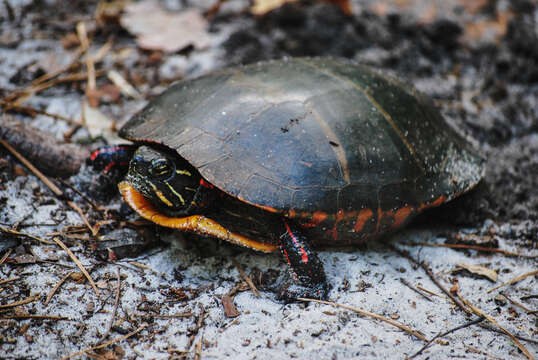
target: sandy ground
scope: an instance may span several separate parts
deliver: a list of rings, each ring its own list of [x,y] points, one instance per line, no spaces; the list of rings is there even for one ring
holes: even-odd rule
[[[23,88],[39,76],[71,63],[75,49],[64,47],[79,20],[86,22],[92,41],[90,52],[94,54],[112,36],[115,43],[96,69],[121,71],[143,96],[137,100],[124,95],[107,101],[115,92],[100,93],[100,115],[120,125],[173,80],[191,77],[222,66],[284,56],[327,55],[350,57],[408,78],[421,90],[430,94],[452,125],[462,133],[475,138],[474,143],[489,161],[485,180],[473,193],[418,218],[408,229],[381,241],[356,248],[319,251],[331,286],[329,301],[381,315],[419,332],[427,339],[478,318],[463,311],[430,279],[424,270],[395,250],[405,250],[418,262],[426,262],[444,289],[458,289],[461,296],[519,338],[527,357],[508,335],[475,324],[439,338],[417,358],[521,359],[538,355],[538,322],[535,311],[538,307],[537,275],[489,292],[499,284],[537,269],[538,215],[538,48],[538,7],[531,1],[476,1],[477,10],[461,1],[354,1],[350,18],[328,4],[290,5],[260,16],[250,15],[242,1],[229,1],[211,21],[206,47],[163,53],[139,50],[132,37],[117,24],[95,25],[95,2],[74,2],[70,5],[27,0],[0,3],[0,94],[3,98]],[[61,358],[112,340],[117,342],[77,357],[166,359],[171,358],[301,359],[406,358],[418,351],[425,342],[389,324],[330,304],[281,304],[273,292],[287,272],[279,256],[259,254],[212,240],[192,241],[177,233],[131,223],[139,219],[122,207],[119,198],[100,202],[108,214],[93,210],[80,196],[72,196],[92,224],[101,224],[98,237],[91,236],[79,215],[0,146],[0,326],[0,358]],[[80,121],[87,81],[68,81],[27,98],[22,104]],[[76,128],[68,122],[45,115],[31,117],[19,110],[1,115],[48,132],[61,141],[71,131],[70,141],[85,151],[103,145],[103,140],[89,141],[88,127]],[[107,261],[105,248],[120,238],[138,243],[159,238],[163,242],[134,258]],[[99,297],[69,256],[57,245],[6,232],[11,229],[50,241],[55,237],[65,243],[90,273],[100,293]],[[512,254],[434,247],[463,240],[504,250]],[[460,263],[478,265],[498,274],[497,282],[458,268]],[[238,270],[242,268],[260,289],[260,297],[255,297]],[[228,317],[223,305],[231,291],[238,317]],[[169,11],[193,6],[188,2],[166,1]],[[96,86],[101,90],[112,81],[100,75]],[[61,280],[66,278],[49,302],[47,297]],[[115,307],[118,271],[120,275],[119,299]],[[214,2],[197,2],[207,10]],[[110,131],[103,132],[106,139],[115,141]]]

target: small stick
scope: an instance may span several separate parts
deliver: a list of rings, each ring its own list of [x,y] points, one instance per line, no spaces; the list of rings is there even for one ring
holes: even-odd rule
[[[495,290],[500,288],[501,287],[515,283],[526,278],[527,277],[532,276],[538,274],[538,270],[534,270],[534,271],[529,272],[513,278],[513,279],[507,281],[502,283],[499,285],[487,291],[488,294]]]
[[[73,273],[73,271],[71,271],[62,278],[53,288],[47,297],[45,303],[44,301],[44,306],[47,306],[56,292],[59,288]]]
[[[51,181],[29,161],[4,140],[0,138],[0,143],[8,150],[32,172],[36,176],[58,197],[61,198],[63,197],[63,192]],[[98,231],[91,226],[82,211],[74,202],[69,200],[67,203],[72,209],[76,211],[91,231],[93,236],[97,235]]]
[[[251,290],[257,298],[260,298],[260,294],[259,292],[250,278],[243,270],[239,264],[235,259],[232,259],[232,262],[239,272],[244,281],[247,283]]]
[[[441,296],[437,294],[432,291],[425,288],[419,285],[417,285],[417,289],[421,290],[433,296],[435,296],[439,297]]]
[[[25,113],[30,115],[37,114],[44,115],[56,119],[62,120],[68,123],[74,125],[81,126],[83,125],[74,120],[57,114],[50,113],[46,111],[34,108],[29,106],[7,103],[0,100],[0,104],[6,104],[9,109],[17,112]]]
[[[180,318],[186,318],[194,316],[192,312],[186,312],[184,313],[177,314],[161,315],[153,315],[154,318],[165,319],[166,319],[173,318],[171,319]]]
[[[34,301],[38,299],[40,297],[37,295],[35,296],[31,296],[25,299],[11,303],[2,305],[0,305],[0,309],[2,309],[19,306],[22,305],[33,302]]]
[[[195,347],[195,351],[194,360],[201,360],[201,355],[202,357],[201,351],[202,353],[202,348],[203,332],[198,342]]]
[[[18,236],[26,237],[43,243],[51,245],[55,244],[52,242],[29,234],[6,228],[0,226],[0,231],[6,233]],[[0,264],[2,263],[0,260]]]
[[[75,255],[62,241],[55,237],[53,237],[53,239],[69,256],[75,263],[88,280],[97,295],[97,296],[100,300],[100,293],[96,285],[90,275]]]
[[[13,249],[9,249],[3,256],[0,260],[0,265],[2,265],[7,259],[10,255],[12,253]]]
[[[494,319],[473,305],[467,300],[461,296],[458,290],[457,295],[462,301],[466,305],[472,310],[472,312],[479,316],[483,317],[503,331],[507,335],[508,335],[521,351],[531,360],[535,359],[533,355],[528,351],[524,345],[519,342],[515,336],[502,326]]]
[[[117,273],[117,286],[114,307],[110,321],[108,327],[106,331],[101,338],[97,343],[99,343],[106,339],[110,333],[111,330],[114,323],[114,320],[116,316],[119,303],[121,288],[121,281],[120,270],[118,266]]]
[[[14,281],[20,280],[22,278],[18,277],[14,277],[12,278],[11,278],[3,280],[0,281],[0,286],[1,286],[7,283]]]
[[[97,211],[101,212],[104,210],[92,200],[73,186],[73,185],[66,181],[62,179],[58,179],[64,186],[68,187],[76,193],[91,206]]]
[[[532,310],[528,308],[522,304],[511,298],[507,295],[503,293],[500,293],[500,294],[513,304],[519,307],[524,310],[527,314],[530,314],[538,316],[538,314],[536,310]]]
[[[437,339],[445,336],[456,331],[473,325],[481,322],[486,318],[482,316],[472,321],[466,323],[442,333],[440,333],[435,336],[430,340],[419,350],[414,354],[411,356],[406,359],[410,360],[414,358],[420,354],[428,347]]]
[[[471,312],[448,290],[442,285],[436,277],[431,270],[428,265],[423,262],[420,263],[411,256],[407,251],[401,250],[397,248],[391,244],[386,243],[387,246],[397,253],[406,258],[414,264],[418,265],[425,271],[428,276],[437,286],[442,291],[461,309],[465,311],[466,313],[471,314]]]
[[[147,325],[146,323],[135,330],[125,335],[102,344],[89,348],[73,354],[64,357],[60,360],[66,360],[86,353],[92,351],[100,349],[112,344],[122,341],[138,333],[144,329]]]
[[[63,195],[63,192],[53,183],[42,173],[32,164],[9,144],[4,140],[0,138],[0,144],[2,145],[16,157],[20,161],[37,177],[57,196],[60,197]]]
[[[379,320],[386,322],[400,329],[421,340],[426,342],[428,341],[420,332],[416,331],[401,323],[386,317],[357,308],[351,306],[328,301],[306,298],[299,298],[296,300],[307,302],[313,302],[325,304],[350,310],[364,316],[370,317]]]
[[[457,244],[442,244],[420,243],[416,243],[414,242],[409,245],[421,246],[434,247],[441,247],[459,249],[466,249],[475,250],[479,251],[486,252],[500,253],[508,256],[517,257],[529,257],[533,258],[537,256],[527,255],[523,255],[515,253],[500,249],[493,248],[489,248],[475,245]]]
[[[98,229],[92,226],[89,222],[87,218],[80,207],[75,203],[70,200],[66,202],[69,206],[77,212],[83,221],[90,230],[92,234],[94,237],[98,235]]]
[[[400,281],[406,286],[421,296],[427,300],[431,302],[432,300],[410,284],[404,279],[402,278],[400,278]]]
[[[55,320],[57,321],[62,320],[66,320],[71,321],[73,320],[66,317],[47,315],[39,315],[25,314],[23,315],[18,315],[6,316],[0,317],[0,320],[5,320],[9,319],[18,320],[30,319],[49,320]]]

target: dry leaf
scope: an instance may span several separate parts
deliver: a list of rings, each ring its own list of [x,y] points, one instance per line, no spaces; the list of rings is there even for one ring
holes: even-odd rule
[[[495,20],[482,20],[466,24],[463,38],[463,42],[469,45],[473,45],[487,43],[491,43],[498,44],[505,35],[508,27],[508,23],[513,16],[513,14],[509,12],[500,12]]]
[[[91,137],[95,138],[100,136],[107,140],[109,144],[116,144],[121,143],[125,141],[117,136],[112,130],[113,122],[100,111],[96,108],[90,106],[87,101],[84,101],[82,105],[83,121]]]
[[[131,4],[125,7],[125,11],[120,20],[121,25],[131,33],[137,36],[137,43],[140,48],[151,50],[162,50],[168,52],[176,52],[190,45],[200,49],[208,46],[210,38],[207,32],[207,22],[199,9],[190,9],[180,12],[170,12],[163,10],[155,0],[147,0],[140,2]]]
[[[281,6],[285,3],[297,1],[295,0],[254,0],[254,5],[250,8],[250,12],[253,14],[258,15],[262,15],[268,12]]]
[[[496,272],[495,271],[482,266],[477,265],[458,262],[456,266],[464,269],[474,274],[482,276],[487,278],[494,282],[498,281],[498,276]]]
[[[352,15],[352,10],[351,1],[349,0],[324,0],[322,1],[327,2],[333,4],[337,6],[342,10],[344,14],[348,15]]]
[[[232,297],[228,295],[224,295],[222,298],[222,303],[225,313],[226,317],[231,318],[239,316],[241,314],[237,309],[233,301]]]
[[[490,0],[458,0],[459,5],[465,9],[467,13],[475,14],[482,10],[484,7],[488,5],[489,1]]]

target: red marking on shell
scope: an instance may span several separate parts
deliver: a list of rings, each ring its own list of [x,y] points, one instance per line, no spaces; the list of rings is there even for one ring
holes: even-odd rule
[[[401,226],[414,210],[413,207],[408,206],[398,209],[394,214],[394,221],[392,225],[393,229]]]
[[[421,211],[428,208],[440,206],[443,202],[445,202],[447,198],[445,195],[442,195],[433,201],[429,203],[425,203],[421,204],[418,210]]]
[[[381,222],[381,220],[384,214],[380,207],[378,208],[377,221],[376,226],[375,233],[379,233],[379,229]]]
[[[356,232],[360,232],[363,230],[365,225],[368,220],[372,218],[373,214],[372,210],[368,208],[361,210],[358,215],[353,229]]]
[[[318,225],[324,221],[328,216],[328,214],[324,212],[320,211],[316,211],[312,216],[312,223]]]
[[[307,221],[303,223],[301,223],[301,226],[307,228],[313,228],[319,226],[319,224],[323,222],[328,216],[328,214],[324,212],[320,211],[315,211],[312,215],[309,221]],[[307,218],[308,214],[306,213],[302,213],[301,216],[303,218]]]
[[[338,223],[344,219],[345,215],[344,211],[341,209],[337,212],[333,228],[327,231],[328,235],[336,241],[338,238],[338,231],[337,229]]]

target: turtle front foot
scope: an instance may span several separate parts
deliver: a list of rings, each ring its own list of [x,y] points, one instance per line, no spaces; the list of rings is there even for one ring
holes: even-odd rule
[[[282,217],[283,229],[282,234],[279,238],[279,247],[283,256],[296,283],[284,288],[280,293],[279,299],[289,302],[295,301],[299,298],[303,298],[326,299],[328,288],[322,262],[315,251],[302,233],[301,229],[286,220]]]
[[[296,284],[292,284],[281,289],[280,293],[278,296],[278,300],[288,303],[295,302],[299,300],[297,299],[303,298],[323,300],[326,300],[329,289],[328,285],[325,283],[321,283],[323,284],[318,284],[312,287],[309,287]]]

